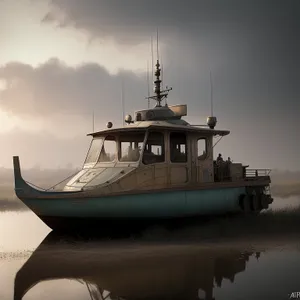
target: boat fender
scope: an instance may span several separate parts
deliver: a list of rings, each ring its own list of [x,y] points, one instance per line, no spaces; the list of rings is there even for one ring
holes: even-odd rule
[[[260,210],[260,206],[259,199],[256,195],[252,195],[250,196],[251,202],[250,200],[251,206],[251,210],[255,212]]]
[[[239,207],[242,209],[240,210],[244,210],[244,205],[243,207],[244,204],[243,199],[244,199],[246,195],[245,194],[241,194],[239,197]]]
[[[247,194],[244,198],[244,214],[245,212],[247,214],[251,212],[251,197],[248,195]]]
[[[260,198],[260,202],[263,209],[269,208],[268,207],[268,206],[266,202],[265,196],[263,193]]]
[[[240,197],[240,206],[243,212],[245,213],[249,213],[251,209],[250,204],[250,200],[248,195],[242,194]]]

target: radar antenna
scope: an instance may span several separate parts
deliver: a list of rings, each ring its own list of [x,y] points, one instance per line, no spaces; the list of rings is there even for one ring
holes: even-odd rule
[[[172,90],[172,86],[171,88],[166,87],[166,89],[165,90],[161,90],[161,82],[160,78],[161,72],[159,60],[157,60],[155,74],[156,79],[154,82],[154,91],[155,95],[154,96],[146,97],[146,99],[149,99],[156,100],[156,107],[162,107],[161,103],[163,99],[167,98],[168,94],[168,92]]]
[[[167,88],[165,90],[161,90],[161,86],[162,80],[160,79],[161,73],[162,69],[161,71],[159,60],[159,54],[158,35],[158,30],[157,32],[157,58],[156,69],[154,73],[154,74],[156,78],[153,82],[154,84],[154,91],[155,95],[146,97],[147,100],[148,98],[148,102],[151,99],[156,101],[157,102],[155,107],[162,107],[161,103],[163,99],[166,99],[168,95],[168,92],[172,90],[172,88],[165,87]],[[152,39],[151,38],[151,43],[152,43]],[[152,45],[151,44],[151,49],[152,47]]]
[[[208,125],[210,129],[214,129],[217,123],[217,119],[213,114],[213,91],[212,76],[210,71],[210,97],[211,113],[211,117],[210,115],[207,119],[207,125]]]

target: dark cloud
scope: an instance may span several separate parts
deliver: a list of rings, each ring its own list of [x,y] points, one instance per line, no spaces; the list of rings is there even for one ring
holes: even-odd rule
[[[145,74],[140,76],[125,72],[114,76],[110,75],[101,67],[95,64],[83,65],[77,68],[68,67],[56,60],[52,60],[36,68],[18,63],[8,64],[0,69],[0,77],[9,81],[9,85],[0,95],[1,109],[12,112],[19,117],[30,116],[33,120],[36,116],[46,118],[55,131],[69,131],[70,139],[59,139],[56,134],[41,133],[33,134],[15,131],[6,135],[1,135],[2,161],[10,164],[11,155],[18,154],[22,156],[27,166],[38,164],[49,166],[54,164],[63,165],[70,162],[76,165],[83,160],[90,140],[85,135],[91,127],[91,112],[94,107],[100,129],[109,119],[120,125],[121,117],[121,80],[124,79],[126,112],[132,112],[138,109],[146,108],[147,103],[144,97],[147,93],[146,78]],[[284,79],[287,74],[277,73],[265,78],[258,72],[241,72],[237,65],[234,69],[224,64],[214,75],[214,97],[215,113],[219,118],[218,128],[226,128],[231,130],[231,135],[225,138],[215,148],[216,153],[222,152],[224,156],[231,156],[234,161],[241,161],[254,167],[270,167],[300,169],[297,151],[300,145],[296,137],[300,122],[298,116],[300,109],[299,104],[296,100],[296,90],[290,82]],[[165,83],[175,87],[169,97],[169,104],[188,103],[188,113],[193,123],[202,124],[206,121],[200,118],[209,114],[209,77],[196,65],[186,68],[170,65],[165,71]],[[88,120],[83,121],[84,128],[78,129],[81,125],[71,121],[57,121],[55,114],[84,114],[86,111]]]
[[[248,103],[251,109],[254,103],[259,102],[265,109],[276,106],[277,110],[294,111],[300,94],[298,83],[300,79],[300,2],[296,0],[280,0],[250,1],[230,0],[226,1],[218,0],[207,1],[193,0],[184,1],[178,0],[155,0],[151,1],[131,0],[126,1],[120,0],[51,0],[51,9],[48,15],[44,17],[44,22],[55,22],[62,25],[84,30],[91,35],[98,38],[112,37],[120,44],[134,44],[143,41],[149,42],[149,36],[159,28],[164,45],[162,53],[165,65],[169,67],[168,71],[174,78],[168,77],[170,83],[176,82],[176,88],[181,91],[194,90],[191,94],[196,97],[195,86],[199,88],[199,82],[206,80],[211,68],[216,81],[215,85],[232,99],[240,98],[236,105]],[[126,51],[135,51],[132,46]],[[289,101],[289,109],[287,106],[285,101]],[[227,96],[222,96],[224,102]]]
[[[146,0],[102,0],[50,0],[51,8],[42,21],[46,22],[55,23],[60,26],[70,26],[84,30],[93,36],[103,38],[109,36],[122,43],[133,43],[142,40],[148,40],[149,34],[155,32],[157,27],[166,35],[178,34],[195,39],[207,40],[211,36],[217,36],[221,38],[240,36],[240,39],[255,39],[263,43],[269,42],[277,36],[277,41],[294,36],[298,32],[300,4],[298,0],[267,0],[263,1],[259,0],[248,1],[234,0],[214,0],[210,1],[192,0],[183,1],[179,0],[154,0],[150,1]]]
[[[85,114],[97,110],[99,117],[103,117],[109,113],[116,117],[120,115],[119,109],[121,101],[121,81],[123,77],[127,89],[131,91],[131,96],[138,98],[144,98],[143,90],[146,90],[146,81],[144,82],[136,75],[130,72],[122,72],[115,76],[111,75],[102,67],[96,64],[86,64],[75,68],[66,66],[61,62],[56,59],[52,59],[47,62],[35,68],[31,66],[20,63],[10,63],[0,68],[0,79],[5,80],[6,84],[6,88],[0,91],[0,104],[2,110],[9,111],[18,116],[39,115],[50,116],[58,113],[60,114],[64,113]],[[126,102],[130,105],[132,103],[131,98]]]
[[[300,2],[295,0],[249,1],[196,1],[86,0],[52,0],[49,12],[44,18],[43,22],[83,30],[92,37],[103,39],[112,38],[126,51],[134,51],[135,44],[149,41],[150,34],[154,34],[158,26],[163,45],[161,50],[164,66],[164,83],[174,87],[169,100],[171,104],[188,103],[188,114],[194,116],[194,122],[204,123],[199,117],[209,114],[209,71],[212,70],[214,87],[214,110],[219,120],[218,127],[226,127],[231,130],[231,135],[216,146],[216,151],[256,167],[300,168],[297,151],[300,145],[296,137],[300,122],[298,115],[300,110],[300,90],[299,86],[300,74],[299,44],[300,28]],[[121,117],[121,79],[125,84],[126,113],[146,106],[146,75],[136,75],[127,71],[112,76],[97,64],[89,64],[74,68],[67,66],[56,60],[52,60],[36,68],[16,63],[9,64],[0,68],[0,76],[11,83],[0,95],[0,108],[21,116],[25,114],[33,116],[42,113],[45,117],[58,113],[66,112],[83,113],[96,109],[100,120],[104,123],[110,119],[118,121]]]

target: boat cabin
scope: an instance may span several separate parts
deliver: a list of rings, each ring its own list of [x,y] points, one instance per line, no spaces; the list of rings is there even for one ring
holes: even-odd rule
[[[112,168],[137,167],[142,168],[151,167],[155,169],[155,173],[159,174],[159,180],[169,184],[178,183],[214,182],[213,137],[219,135],[228,135],[228,131],[211,130],[204,128],[198,128],[188,125],[180,125],[170,124],[165,120],[160,121],[142,121],[124,128],[118,129],[112,129],[91,134],[93,138],[89,151],[84,164],[84,168],[95,168],[99,167]]]
[[[154,82],[156,95],[150,98],[157,101],[155,107],[135,112],[134,120],[129,114],[125,118],[126,126],[115,129],[110,121],[107,125],[107,129],[88,134],[93,137],[82,171],[67,184],[64,190],[93,187],[118,181],[128,173],[135,171],[135,177],[129,176],[127,185],[134,184],[136,188],[147,187],[152,189],[172,187],[186,185],[196,185],[218,181],[239,180],[243,178],[243,169],[242,164],[217,164],[213,157],[213,138],[217,136],[224,136],[230,134],[228,130],[215,130],[216,117],[208,117],[207,125],[193,126],[181,118],[187,115],[187,105],[180,105],[170,106],[161,104],[162,100],[167,97],[168,92],[172,89],[160,90],[160,73],[159,62],[157,62],[155,75],[157,78]],[[124,180],[120,183],[124,185]]]

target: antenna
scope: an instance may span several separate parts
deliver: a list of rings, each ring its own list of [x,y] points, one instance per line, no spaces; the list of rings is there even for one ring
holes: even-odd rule
[[[158,28],[157,31],[157,59],[159,62],[159,41]]]
[[[152,62],[151,60],[152,68],[152,74],[151,72],[152,76],[152,86],[154,82],[154,64],[153,49],[153,39],[151,35],[151,54]]]
[[[148,95],[148,110],[150,107],[150,90],[149,75],[149,61],[147,61],[147,81]]]
[[[167,88],[165,90],[161,90],[161,86],[162,80],[160,79],[162,70],[160,67],[161,65],[159,61],[159,46],[158,33],[158,29],[157,31],[157,45],[156,43],[157,49],[157,61],[155,66],[156,68],[154,73],[153,69],[154,65],[153,60],[153,44],[152,35],[151,38],[151,44],[152,64],[152,76],[154,87],[154,96],[146,97],[149,99],[156,100],[156,106],[154,107],[161,107],[161,101],[166,98],[167,98],[168,94],[168,92],[172,90],[172,88],[165,87]],[[156,77],[154,81],[154,76]],[[167,102],[166,100],[166,104],[167,106]],[[149,101],[148,104],[149,106]]]
[[[162,57],[161,59],[161,83],[163,89],[163,66]]]
[[[122,112],[122,123],[124,127],[124,113],[125,109],[124,96],[124,79],[122,75],[121,82],[121,96]]]
[[[92,128],[94,133],[94,129],[95,125],[94,127],[95,124],[94,111],[93,109],[92,116]]]
[[[213,116],[213,88],[212,79],[211,70],[210,72],[210,94],[211,110],[211,116]]]
[[[210,129],[214,129],[217,123],[217,119],[213,114],[213,88],[212,81],[211,70],[210,72],[210,95],[211,111],[211,117],[210,115],[207,119],[207,125],[208,125]]]

